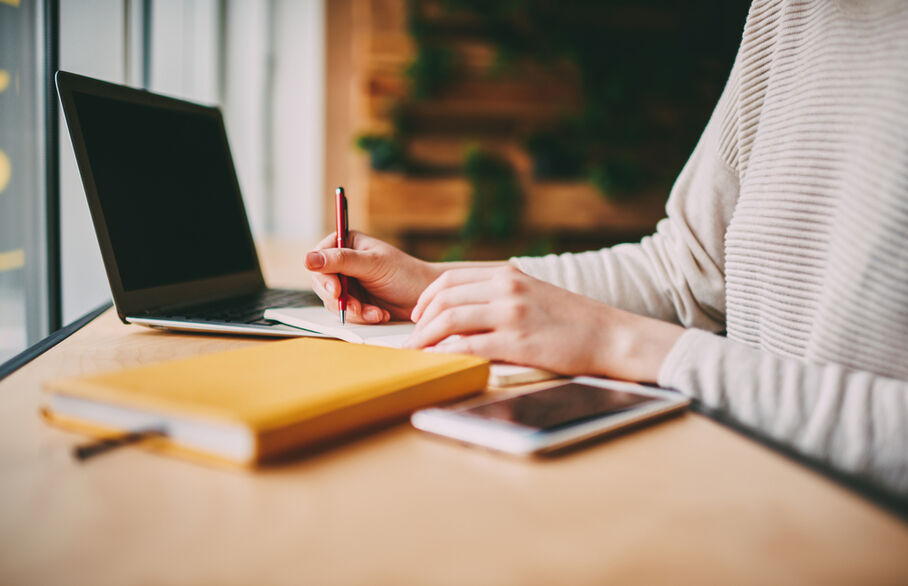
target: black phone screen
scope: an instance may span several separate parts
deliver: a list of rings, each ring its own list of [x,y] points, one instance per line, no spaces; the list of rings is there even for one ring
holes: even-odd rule
[[[540,430],[549,431],[606,415],[614,414],[625,411],[642,404],[658,401],[658,398],[612,389],[576,383],[569,383],[562,385],[464,409],[463,413],[494,420],[501,420]]]

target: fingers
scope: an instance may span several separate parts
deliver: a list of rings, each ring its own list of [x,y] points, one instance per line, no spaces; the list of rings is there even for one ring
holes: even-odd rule
[[[362,303],[357,299],[348,295],[346,306],[345,321],[351,323],[357,323],[361,324],[365,323],[369,323],[364,315],[364,309]],[[336,301],[333,308],[329,307],[331,309],[336,313],[339,313],[339,309]]]
[[[367,235],[357,231],[350,231],[348,235],[348,240],[349,248],[360,250],[365,249],[370,243],[376,240]],[[321,250],[336,247],[336,232],[332,232],[323,238],[312,250]]]
[[[384,323],[390,321],[390,312],[378,306],[364,303],[363,306],[363,311],[362,315],[365,322],[375,324]]]
[[[444,340],[436,345],[425,348],[424,350],[429,352],[476,355],[491,360],[505,360],[507,357],[502,354],[500,344],[496,342],[497,336],[493,333],[482,333],[466,336],[457,336]]]
[[[389,320],[390,314],[385,310],[377,306],[362,302],[354,297],[347,295],[347,306],[345,320],[350,323],[367,324],[376,324],[385,322]],[[335,312],[339,311],[335,300],[330,306],[326,304],[327,308]]]
[[[434,345],[453,335],[470,334],[492,330],[495,324],[494,308],[487,304],[482,305],[467,305],[446,309],[423,327],[415,329],[405,347],[414,348],[422,348]]]
[[[372,304],[362,302],[348,292],[347,297],[347,307],[346,320],[355,323],[382,323],[390,320],[390,313],[382,308]],[[334,313],[338,313],[338,299],[340,292],[340,285],[336,275],[330,275],[312,274],[312,288],[324,303],[325,308]]]
[[[339,297],[340,289],[339,278],[334,274],[330,274],[324,275],[316,273],[311,276],[311,282],[313,289],[323,301],[335,300]]]
[[[332,232],[321,240],[314,248],[314,250],[319,250],[328,248],[332,248],[336,247],[336,232]]]
[[[304,263],[307,269],[312,272],[311,279],[313,289],[322,300],[326,308],[333,312],[338,312],[338,299],[341,294],[341,284],[337,275],[341,274],[358,279],[367,279],[373,276],[379,264],[379,253],[370,249],[375,240],[354,230],[349,233],[349,248],[336,248],[336,232],[326,236],[305,256]],[[390,312],[378,306],[363,302],[362,299],[368,296],[362,288],[355,285],[347,290],[346,297],[347,301],[346,320],[355,323],[382,323],[390,320]]]
[[[450,287],[438,291],[422,312],[417,323],[416,332],[434,321],[437,316],[443,312],[454,307],[481,304],[486,304],[495,300],[495,288],[490,281],[479,281]]]
[[[377,265],[374,253],[346,248],[327,248],[309,252],[305,258],[306,268],[311,271],[321,273],[340,273],[355,278],[368,278],[374,271]]]
[[[440,291],[453,287],[470,283],[489,280],[494,276],[503,272],[501,269],[481,268],[461,269],[447,271],[429,285],[421,294],[411,314],[411,319],[415,322],[419,322],[425,311]]]
[[[350,230],[348,234],[348,243],[350,248],[358,250],[365,250],[374,246],[375,244],[381,242],[372,237],[359,231],[354,230]]]
[[[341,249],[336,248],[336,232],[331,233],[321,240],[305,258],[305,265],[308,270],[323,273],[340,273],[355,277],[367,276],[369,270],[374,268],[376,259],[373,251],[364,249],[369,243],[370,237],[355,231],[351,231],[349,235],[349,247]]]

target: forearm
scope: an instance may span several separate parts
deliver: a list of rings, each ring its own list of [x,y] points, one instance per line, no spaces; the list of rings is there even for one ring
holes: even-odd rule
[[[431,271],[435,274],[436,278],[448,270],[470,268],[493,268],[506,266],[510,263],[505,260],[497,260],[493,261],[459,261],[437,262],[432,262],[428,263]]]
[[[656,383],[661,366],[674,345],[685,331],[683,327],[667,322],[627,312],[603,305],[597,317],[597,327],[603,339],[593,349],[594,361],[591,373],[611,377],[617,377],[640,382]]]
[[[692,330],[677,342],[664,362],[658,381],[660,385],[671,387],[699,400],[706,406],[722,411],[736,420],[796,449],[805,454],[846,472],[861,474],[895,492],[908,495],[908,381],[884,377],[869,372],[849,369],[837,364],[815,364],[780,356],[700,331]]]
[[[733,160],[724,158],[731,149],[727,141],[732,140],[724,129],[734,126],[737,116],[738,69],[736,64],[714,113],[698,144],[674,185],[666,207],[667,218],[658,223],[656,233],[637,244],[625,244],[594,252],[519,258],[513,260],[525,273],[571,291],[591,297],[614,307],[691,327],[720,332],[724,327],[725,311],[725,234],[737,204],[739,192],[739,176]]]

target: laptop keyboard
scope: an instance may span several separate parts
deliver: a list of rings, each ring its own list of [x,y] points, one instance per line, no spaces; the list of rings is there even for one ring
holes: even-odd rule
[[[263,319],[264,311],[271,307],[302,307],[322,304],[320,298],[311,291],[280,289],[266,289],[256,294],[181,308],[163,315],[156,311],[156,317],[184,321],[261,325],[270,325],[277,322]]]

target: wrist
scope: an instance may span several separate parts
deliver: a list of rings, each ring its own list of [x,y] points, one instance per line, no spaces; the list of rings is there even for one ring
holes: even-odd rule
[[[685,328],[675,324],[615,309],[609,308],[614,314],[608,318],[603,330],[606,340],[600,347],[604,351],[599,353],[600,363],[597,367],[599,373],[640,382],[656,383],[661,366],[680,336],[685,332]]]

